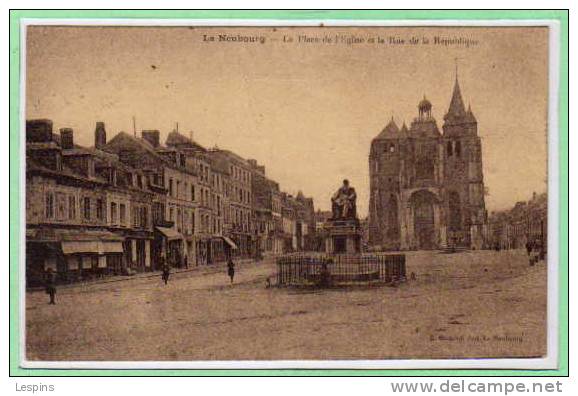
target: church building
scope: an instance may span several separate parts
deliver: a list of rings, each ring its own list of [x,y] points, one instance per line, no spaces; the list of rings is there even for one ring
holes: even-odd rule
[[[369,158],[370,190],[369,211],[369,246],[386,250],[414,250],[452,247],[478,249],[483,247],[483,228],[487,218],[485,207],[481,144],[477,131],[477,121],[470,107],[466,111],[456,74],[453,92],[448,111],[445,115],[441,133],[432,114],[432,104],[425,98],[418,104],[418,115],[407,129],[405,122],[400,129],[392,118],[385,128],[372,140]]]

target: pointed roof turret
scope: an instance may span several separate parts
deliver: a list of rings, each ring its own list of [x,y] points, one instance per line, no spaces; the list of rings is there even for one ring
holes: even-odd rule
[[[471,105],[469,103],[468,108],[468,109],[466,113],[466,118],[467,122],[473,123],[477,123],[477,120],[474,115],[471,109]]]
[[[401,129],[400,132],[401,135],[406,136],[409,134],[409,131],[406,125],[405,121],[404,121]]]
[[[392,134],[395,133],[399,132],[399,129],[397,125],[394,120],[393,116],[392,116],[390,121],[386,126],[384,129],[384,131],[392,133]]]

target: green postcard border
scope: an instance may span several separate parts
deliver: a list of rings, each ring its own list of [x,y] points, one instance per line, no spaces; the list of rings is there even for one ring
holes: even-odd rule
[[[568,75],[568,10],[366,10],[320,11],[258,10],[10,10],[10,72],[9,76],[10,86],[10,140],[9,144],[10,154],[10,242],[9,292],[10,302],[10,353],[9,368],[10,376],[568,376],[568,278]],[[21,252],[19,238],[21,232],[20,213],[20,126],[19,119],[20,97],[20,22],[21,18],[131,18],[135,19],[154,18],[181,19],[270,19],[297,20],[320,19],[389,20],[450,19],[473,20],[479,19],[490,20],[557,20],[560,26],[559,137],[559,207],[560,211],[559,228],[559,357],[558,370],[501,370],[497,369],[483,370],[456,369],[428,370],[393,370],[389,369],[369,370],[301,369],[235,369],[231,370],[167,369],[133,369],[123,370],[101,369],[27,369],[20,367],[19,262]]]

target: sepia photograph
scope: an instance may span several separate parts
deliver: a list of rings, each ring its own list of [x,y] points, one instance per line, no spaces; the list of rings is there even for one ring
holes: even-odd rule
[[[349,25],[343,24],[235,26],[191,23],[164,25],[29,23],[22,29],[22,204],[25,227],[22,243],[22,355],[29,367],[76,367],[80,362],[106,368],[129,362],[157,367],[188,362],[200,367],[229,367],[303,367],[319,367],[324,362],[341,362],[338,367],[410,367],[413,360],[421,367],[450,367],[453,361],[468,361],[471,368],[513,359],[512,367],[529,367],[555,355],[557,327],[552,327],[553,279],[558,263],[550,253],[553,242],[549,197],[549,135],[552,131],[552,27],[545,24],[525,25]]]

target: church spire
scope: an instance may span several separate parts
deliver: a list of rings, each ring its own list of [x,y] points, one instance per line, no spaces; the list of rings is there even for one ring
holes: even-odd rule
[[[455,80],[452,97],[448,111],[444,118],[446,119],[450,117],[460,117],[466,114],[465,106],[462,97],[458,79],[458,75],[457,58],[456,63]]]

